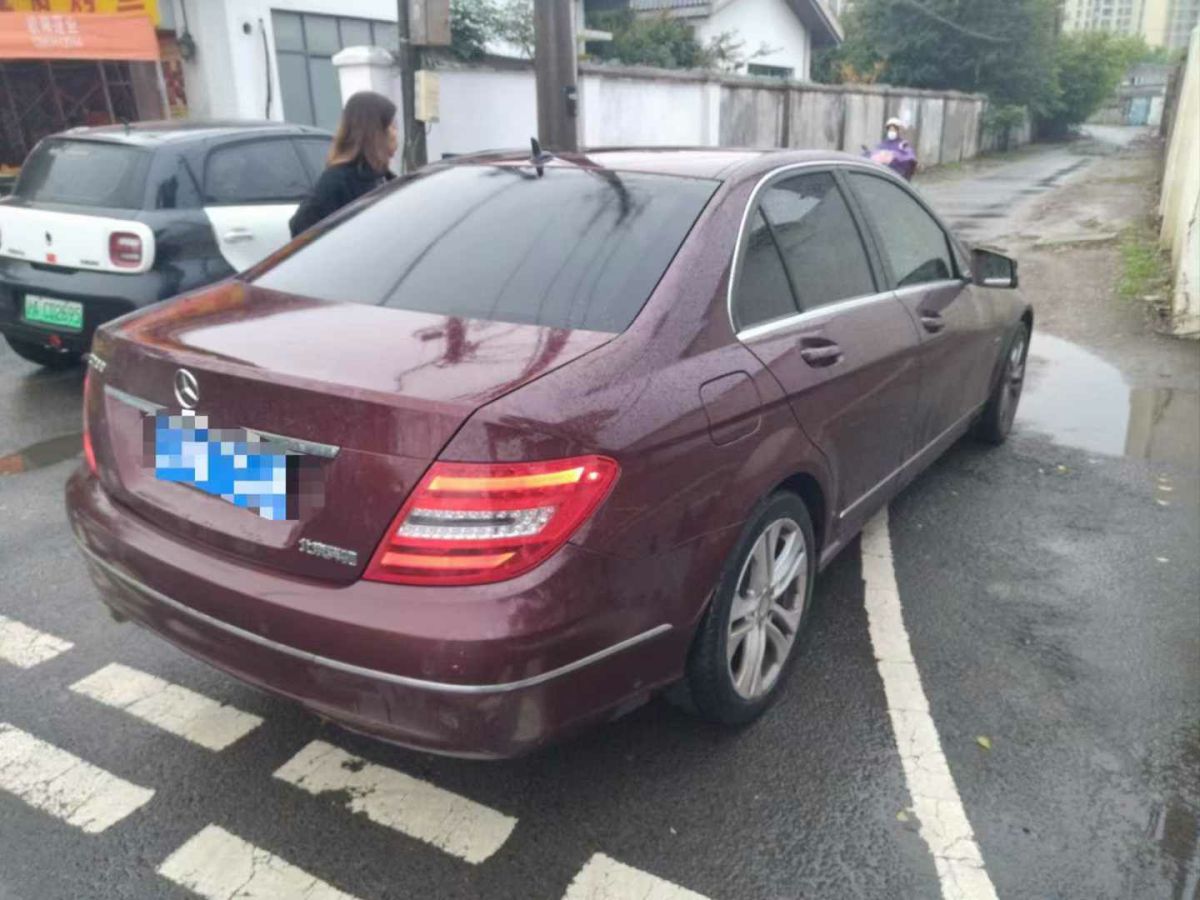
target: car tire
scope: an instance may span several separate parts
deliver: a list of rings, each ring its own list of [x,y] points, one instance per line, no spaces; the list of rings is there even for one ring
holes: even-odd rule
[[[743,725],[757,718],[773,701],[796,655],[796,644],[807,620],[815,575],[815,541],[811,518],[803,500],[788,491],[772,494],[755,512],[726,563],[712,601],[689,652],[686,677],[686,692],[699,717],[730,726]]]
[[[75,351],[57,350],[48,346],[29,341],[17,339],[5,334],[5,339],[12,350],[18,355],[24,359],[49,369],[58,370],[68,369],[80,364],[81,354]]]
[[[1010,433],[1024,383],[1030,335],[1028,325],[1021,321],[1006,346],[1000,375],[974,429],[975,436],[985,443],[996,445],[1004,443]]]

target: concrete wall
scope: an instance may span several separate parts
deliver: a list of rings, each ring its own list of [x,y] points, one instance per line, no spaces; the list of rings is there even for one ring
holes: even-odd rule
[[[995,137],[982,130],[986,101],[981,95],[900,89],[883,86],[835,86],[724,75],[583,64],[580,68],[581,144],[592,147],[628,145],[840,149],[857,154],[862,146],[873,146],[881,139],[886,119],[896,114],[912,127],[909,136],[923,165],[962,161],[996,145]],[[534,76],[528,62],[510,60],[486,66],[456,67],[445,63],[437,70],[440,84],[440,121],[430,124],[426,137],[429,159],[502,147],[525,147],[537,130]],[[367,83],[354,65],[339,68],[344,96]],[[1013,145],[1030,140],[1028,127],[1015,133]],[[391,76],[391,96],[398,101],[399,92]],[[371,83],[386,83],[388,79],[375,76]]]
[[[1192,31],[1185,72],[1173,121],[1164,171],[1160,210],[1162,217],[1161,243],[1169,250],[1173,267],[1173,288],[1170,326],[1173,333],[1200,338],[1200,27]]]

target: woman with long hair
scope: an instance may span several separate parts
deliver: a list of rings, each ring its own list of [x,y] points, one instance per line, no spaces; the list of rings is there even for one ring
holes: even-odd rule
[[[371,91],[362,91],[352,95],[345,105],[329,154],[327,166],[308,197],[302,202],[290,221],[291,234],[295,236],[352,201],[395,177],[388,166],[399,145],[396,105],[385,96]]]

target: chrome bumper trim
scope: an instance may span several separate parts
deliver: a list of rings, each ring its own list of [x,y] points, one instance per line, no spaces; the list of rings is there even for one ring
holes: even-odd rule
[[[469,685],[429,681],[366,668],[328,658],[265,638],[185,605],[137,580],[98,556],[83,544],[76,534],[76,541],[86,557],[106,572],[131,588],[183,614],[242,639],[306,662],[353,675],[406,687],[440,693],[474,695],[509,692],[539,685],[590,665],[669,631],[673,626],[665,623],[553,670],[516,681],[497,684]]]

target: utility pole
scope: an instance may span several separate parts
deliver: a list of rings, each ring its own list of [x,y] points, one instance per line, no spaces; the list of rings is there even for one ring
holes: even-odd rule
[[[578,120],[578,55],[573,17],[574,4],[567,0],[534,0],[535,32],[535,70],[539,139],[546,148],[559,151],[574,152],[579,149]]]
[[[411,172],[426,164],[427,156],[424,123],[415,119],[415,73],[419,64],[418,51],[412,42],[410,15],[410,0],[398,0],[398,29],[399,33],[397,62],[400,72],[403,124],[402,133],[402,155],[404,172]]]

